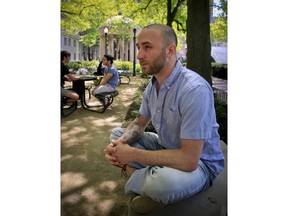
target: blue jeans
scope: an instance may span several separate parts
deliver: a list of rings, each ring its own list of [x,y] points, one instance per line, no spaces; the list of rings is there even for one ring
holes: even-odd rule
[[[191,172],[185,172],[174,168],[159,166],[154,166],[152,167],[137,163],[129,163],[128,165],[137,169],[129,178],[125,186],[125,193],[130,195],[134,194],[138,194],[142,196],[147,196],[156,201],[166,204],[172,203],[192,196],[197,193],[208,188],[212,185],[212,176],[203,162],[199,159],[198,168]],[[136,142],[130,145],[136,148],[150,150],[158,150],[165,148],[159,144],[159,139],[157,134],[149,132],[144,132],[144,136]],[[124,133],[124,128],[115,128],[112,132],[110,138],[116,140]]]

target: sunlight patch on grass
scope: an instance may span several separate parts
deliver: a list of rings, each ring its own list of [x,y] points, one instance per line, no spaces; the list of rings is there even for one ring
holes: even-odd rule
[[[75,189],[81,186],[82,186],[88,182],[88,179],[84,177],[84,174],[82,173],[68,172],[61,174],[61,192],[67,192],[71,190]]]
[[[111,192],[115,190],[118,185],[118,183],[114,181],[106,181],[102,182],[99,186],[99,189],[102,190]]]
[[[61,158],[61,162],[62,162],[69,159],[73,157],[74,156],[70,154],[68,155],[63,155]]]
[[[108,117],[104,119],[99,119],[99,118],[94,120],[91,122],[93,126],[100,127],[106,126],[110,126],[115,127],[119,125],[118,121],[117,123],[118,118],[115,116],[110,116],[112,117]]]
[[[115,204],[115,200],[111,199],[107,199],[105,200],[104,200],[98,203],[98,208],[100,211],[102,216],[103,215],[110,215],[107,213],[109,213]]]

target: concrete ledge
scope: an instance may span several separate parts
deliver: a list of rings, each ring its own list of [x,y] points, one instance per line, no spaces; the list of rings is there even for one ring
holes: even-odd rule
[[[199,193],[192,197],[167,206],[166,207],[145,216],[173,216],[177,215],[182,216],[227,216],[227,145],[221,140],[221,146],[225,159],[225,168],[221,173],[216,179],[213,186],[207,190]],[[130,207],[130,202],[128,208],[128,216],[144,216],[141,214],[135,213]]]

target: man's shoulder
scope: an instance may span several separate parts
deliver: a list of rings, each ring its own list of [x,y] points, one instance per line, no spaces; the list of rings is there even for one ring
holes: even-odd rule
[[[66,65],[62,63],[61,66],[61,73],[68,74],[70,73],[69,69]]]
[[[117,68],[113,65],[112,65],[110,69],[110,70],[107,71],[108,74],[109,72],[112,73],[118,72]]]
[[[182,71],[181,72],[182,79],[184,79],[184,81],[194,85],[197,85],[206,83],[206,81],[201,75],[194,71],[190,69],[183,67]]]

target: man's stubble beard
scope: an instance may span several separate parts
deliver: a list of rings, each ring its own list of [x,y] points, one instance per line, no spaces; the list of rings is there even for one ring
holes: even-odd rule
[[[165,49],[162,49],[161,53],[155,58],[149,66],[147,71],[143,71],[148,75],[152,75],[156,74],[160,72],[164,66],[166,62],[166,58]]]

